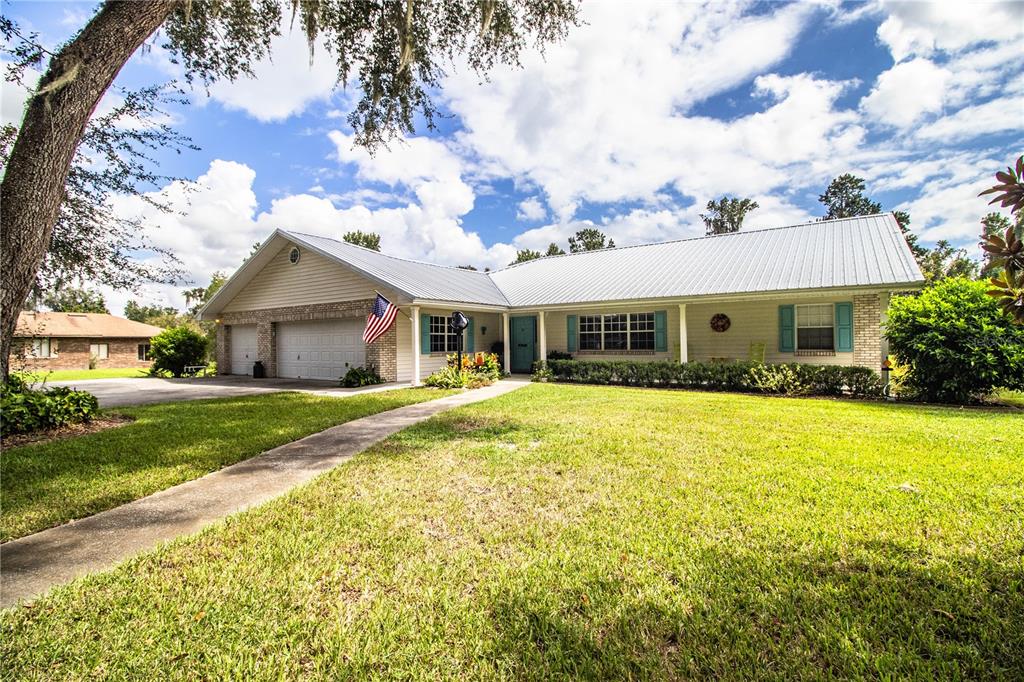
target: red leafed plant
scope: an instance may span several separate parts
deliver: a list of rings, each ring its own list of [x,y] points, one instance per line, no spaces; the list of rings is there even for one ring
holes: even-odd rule
[[[989,280],[991,287],[987,293],[996,299],[1007,314],[1011,316],[1017,324],[1024,324],[1024,242],[1013,226],[1006,229],[1004,235],[983,235],[981,245],[983,250],[991,255],[991,268],[1002,270]],[[1000,203],[1003,208],[1008,207],[1016,217],[1024,208],[1024,155],[1017,159],[1015,168],[1008,167],[1005,172],[996,172],[996,178],[1000,183],[978,195],[996,194],[989,204]]]

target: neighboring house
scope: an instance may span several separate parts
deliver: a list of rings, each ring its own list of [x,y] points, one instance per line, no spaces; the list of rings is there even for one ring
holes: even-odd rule
[[[69,369],[150,367],[149,340],[163,329],[107,314],[88,313],[20,312],[15,333],[15,349],[20,344],[20,359],[26,369]],[[16,359],[13,367],[18,368]]]
[[[269,376],[337,379],[348,365],[374,365],[386,380],[416,383],[445,363],[445,354],[455,351],[455,337],[446,330],[447,317],[457,309],[472,318],[466,334],[467,351],[503,350],[506,370],[529,373],[532,363],[552,351],[568,352],[581,359],[669,360],[674,362],[761,359],[771,362],[859,365],[878,369],[886,352],[881,327],[891,292],[920,288],[924,279],[892,214],[885,214],[542,258],[486,273],[401,259],[328,238],[277,230],[204,307],[202,318],[217,321],[217,361],[220,372],[251,375],[253,362],[261,360]],[[400,306],[401,313],[390,331],[368,347],[360,339],[376,290]]]

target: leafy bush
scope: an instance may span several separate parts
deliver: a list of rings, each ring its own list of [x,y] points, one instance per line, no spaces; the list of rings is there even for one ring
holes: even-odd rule
[[[458,369],[453,366],[446,366],[433,373],[424,380],[425,385],[440,388],[450,389],[455,388],[477,388],[492,384],[493,380],[468,369]]]
[[[204,334],[187,326],[181,326],[168,329],[153,337],[150,343],[150,355],[152,359],[152,371],[157,372],[168,372],[174,377],[182,377],[185,373],[185,367],[205,364],[208,340]]]
[[[556,350],[550,350],[547,354],[547,360],[572,360],[574,356],[570,353],[564,352]]]
[[[895,297],[890,305],[886,330],[891,352],[898,362],[908,369],[903,385],[922,399],[930,401],[965,403],[978,400],[998,387],[1014,389],[1024,388],[1024,327],[1015,324],[986,293],[986,284],[961,278],[950,278],[926,289],[916,296]]]
[[[349,368],[345,375],[341,380],[341,385],[345,387],[360,387],[370,385],[375,385],[384,383],[384,379],[379,375],[373,366],[365,367],[356,367],[354,366]]]
[[[59,387],[46,390],[35,390],[22,379],[12,374],[0,389],[0,434],[5,435],[25,433],[77,423],[87,422],[93,418],[98,410],[98,400],[90,393],[63,387]]]
[[[424,380],[425,385],[443,388],[477,388],[491,384],[501,378],[502,372],[498,356],[492,353],[462,354],[462,366],[458,367],[458,354],[447,355],[447,365],[429,376]]]
[[[802,364],[768,365],[753,362],[707,363],[694,362],[682,364],[666,361],[649,362],[639,361],[599,361],[559,360],[546,363],[556,381],[576,383],[751,392],[779,393],[789,395],[839,395],[870,396],[879,394],[881,384],[876,373],[869,368],[841,366],[822,366]],[[536,363],[535,370],[539,369],[540,363]]]

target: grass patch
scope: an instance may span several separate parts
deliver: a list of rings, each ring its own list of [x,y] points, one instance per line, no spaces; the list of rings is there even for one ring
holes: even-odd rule
[[[102,369],[42,370],[26,371],[17,373],[28,381],[34,382],[75,381],[95,379],[120,378],[140,378],[148,375],[148,369],[132,368],[104,368]]]
[[[531,386],[500,398],[449,412],[402,432],[294,493],[109,571],[55,590],[31,607],[9,610],[0,619],[0,653],[9,676],[33,680],[97,676],[182,678],[655,679],[985,678],[1021,679],[1024,661],[1024,455],[1018,446],[1021,416],[999,411],[548,384]]]
[[[0,464],[0,489],[3,503],[0,518],[0,539],[5,541],[126,503],[248,458],[269,449],[347,421],[410,404],[440,397],[448,393],[429,389],[405,389],[339,398],[286,393],[181,402],[112,410],[136,419],[132,424],[71,439],[5,449]]]
[[[1024,391],[1005,389],[997,389],[993,394],[993,399],[997,404],[1024,409]]]

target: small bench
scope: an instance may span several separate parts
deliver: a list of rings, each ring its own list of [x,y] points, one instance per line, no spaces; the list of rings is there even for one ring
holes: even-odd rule
[[[206,376],[208,371],[209,365],[206,364],[202,365],[193,365],[185,366],[183,373],[187,376]]]

